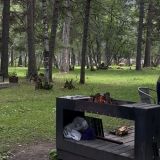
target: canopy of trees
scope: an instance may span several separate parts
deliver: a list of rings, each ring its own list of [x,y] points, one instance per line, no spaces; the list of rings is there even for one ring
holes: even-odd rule
[[[106,70],[112,64],[118,64],[124,61],[127,65],[136,64],[136,70],[140,70],[144,67],[158,66],[160,63],[160,0],[77,0],[43,0],[39,1],[33,0],[0,0],[0,39],[1,71],[8,77],[8,66],[23,66],[28,67],[27,77],[33,74],[36,74],[40,67],[44,66],[47,81],[52,80],[52,68],[54,67],[59,68],[61,72],[69,72],[69,70],[73,70],[75,65],[81,65],[81,75],[80,82],[84,84],[85,74],[85,66],[92,69],[104,67]]]

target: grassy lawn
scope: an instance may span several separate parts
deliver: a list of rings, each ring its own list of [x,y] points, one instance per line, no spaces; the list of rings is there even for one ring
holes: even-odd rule
[[[13,71],[17,72],[20,79],[19,85],[15,87],[0,90],[0,152],[3,152],[18,144],[29,143],[38,140],[54,140],[55,136],[55,105],[56,97],[60,96],[69,95],[73,95],[77,94],[88,95],[94,94],[98,92],[110,92],[112,97],[117,99],[121,99],[133,101],[139,101],[138,97],[137,88],[139,86],[148,86],[151,88],[155,89],[155,84],[160,72],[160,70],[156,69],[144,70],[139,72],[132,70],[115,70],[97,71],[93,72],[87,71],[86,76],[86,85],[79,85],[79,70],[77,70],[68,74],[62,74],[54,70],[53,78],[54,76],[54,85],[53,90],[49,91],[41,90],[34,90],[34,85],[26,81],[24,77],[26,74],[26,68],[11,68],[10,71],[13,72]],[[117,126],[129,122],[122,120],[103,117],[103,119],[105,122],[105,126],[109,128]],[[77,89],[71,90],[63,89],[64,80],[73,78]]]

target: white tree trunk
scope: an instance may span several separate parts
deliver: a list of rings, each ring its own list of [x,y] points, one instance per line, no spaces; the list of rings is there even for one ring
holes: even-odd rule
[[[63,26],[63,31],[62,35],[63,47],[62,51],[61,60],[60,68],[61,72],[69,72],[69,61],[70,45],[70,41],[69,43],[70,37],[70,33],[71,17],[71,11],[70,9],[71,5],[71,1],[69,0],[65,0],[66,14],[66,15]]]

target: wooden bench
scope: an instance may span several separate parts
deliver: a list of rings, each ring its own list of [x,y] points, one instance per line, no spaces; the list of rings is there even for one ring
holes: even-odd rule
[[[4,75],[1,71],[0,73],[0,77],[2,77],[2,81],[4,82]]]
[[[88,97],[68,97],[61,97],[57,98],[56,105],[56,144],[58,156],[58,159],[67,160],[160,160],[158,150],[159,152],[160,140],[160,105],[156,105],[137,103],[128,103],[121,101],[119,104],[117,103],[111,105],[107,104],[99,104],[88,101]],[[129,136],[119,137],[118,141],[119,140],[123,142],[123,144],[118,144],[111,142],[98,139],[89,141],[77,141],[63,138],[63,130],[65,125],[72,122],[73,119],[78,116],[85,117],[85,113],[92,113],[109,116],[123,118],[133,120],[135,125],[131,130]],[[111,139],[116,138],[112,136]],[[108,135],[108,139],[109,137],[112,135]]]

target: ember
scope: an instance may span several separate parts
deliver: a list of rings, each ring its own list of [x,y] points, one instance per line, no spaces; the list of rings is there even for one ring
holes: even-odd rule
[[[97,93],[96,95],[92,96],[90,97],[92,97],[92,101],[96,103],[103,104],[112,104],[112,100],[110,96],[110,94],[111,93],[107,92],[103,94]]]
[[[116,129],[116,130],[109,132],[112,134],[119,136],[123,136],[128,135],[128,127],[127,126],[123,126],[119,128]]]

